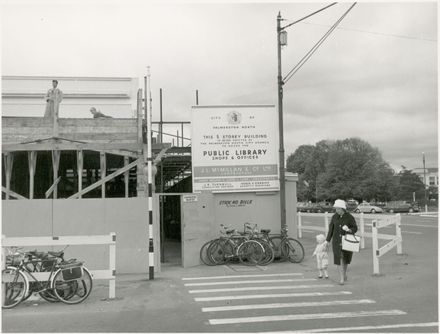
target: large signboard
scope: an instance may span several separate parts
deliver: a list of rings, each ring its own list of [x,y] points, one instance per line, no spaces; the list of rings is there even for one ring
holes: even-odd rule
[[[193,106],[192,111],[192,147],[193,193],[207,190],[219,192],[236,192],[275,191],[279,189],[278,144],[278,116],[274,106]]]

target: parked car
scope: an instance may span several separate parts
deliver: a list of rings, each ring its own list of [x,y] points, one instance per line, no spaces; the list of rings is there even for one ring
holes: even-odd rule
[[[298,202],[297,205],[297,211],[300,212],[310,212],[309,209],[310,211],[310,206],[308,202]]]
[[[382,213],[383,211],[383,209],[377,206],[371,205],[371,204],[367,202],[362,202],[364,203],[359,204],[355,210],[356,213]]]
[[[406,213],[418,212],[420,211],[420,207],[419,207],[418,203],[414,202],[400,201],[391,201],[393,202],[388,202],[384,208],[386,212],[395,213],[403,213],[408,212]]]
[[[357,207],[359,204],[359,202],[353,199],[350,199],[346,201],[347,211],[351,212],[355,211]]]
[[[321,202],[319,203],[318,204],[318,212],[327,212],[332,213],[330,212],[335,212],[335,209],[334,209],[332,204],[328,202]]]
[[[320,205],[315,203],[309,202],[298,202],[297,205],[297,211],[299,212],[316,213],[320,212],[324,212]]]

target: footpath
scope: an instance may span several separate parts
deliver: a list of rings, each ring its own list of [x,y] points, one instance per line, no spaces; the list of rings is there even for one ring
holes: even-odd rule
[[[286,262],[274,263],[264,267],[246,267],[238,265],[207,266],[203,265],[185,269],[180,266],[162,264],[162,271],[155,274],[155,280],[148,280],[148,274],[118,274],[116,281],[116,299],[108,300],[108,285],[103,281],[96,281],[90,296],[83,304],[73,305],[47,302],[41,299],[27,301],[12,309],[2,311],[2,332],[199,332],[216,331],[206,325],[203,319],[197,320],[201,310],[194,303],[193,299],[183,287],[182,278],[235,275],[289,273],[302,272],[305,278],[317,278],[315,259],[311,255],[315,246],[314,238],[315,232],[309,232],[301,239],[307,255],[302,263],[294,264]],[[438,322],[437,253],[437,235],[432,233],[422,237],[418,234],[408,234],[404,236],[403,255],[396,255],[395,248],[380,259],[380,276],[373,275],[371,239],[367,240],[365,249],[353,256],[353,262],[349,267],[347,287],[362,296],[373,299],[391,308],[403,309],[409,314],[401,321],[415,323]],[[330,279],[325,282],[337,285],[338,277],[336,268],[330,260]]]

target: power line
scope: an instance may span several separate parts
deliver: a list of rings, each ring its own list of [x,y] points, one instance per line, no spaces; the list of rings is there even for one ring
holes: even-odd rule
[[[337,27],[337,29],[364,33],[372,34],[376,35],[392,37],[408,39],[426,41],[433,42],[437,42],[437,40],[435,39],[424,38],[418,37],[414,37],[410,36],[393,34],[378,32],[369,31],[365,30],[350,28],[341,27]],[[307,24],[312,25],[330,27],[327,25],[308,22],[302,22],[303,24]]]
[[[283,30],[286,29],[286,28],[291,26],[304,20],[322,11],[338,3],[336,2],[333,3],[325,7],[310,14],[300,19],[289,24],[284,27],[280,28]]]
[[[352,9],[356,4],[356,1],[355,3],[351,5],[349,9],[338,19],[324,35],[306,54],[292,69],[285,77],[283,80],[284,83],[288,83],[287,82],[310,58],[322,44],[330,35],[336,28],[338,25]]]

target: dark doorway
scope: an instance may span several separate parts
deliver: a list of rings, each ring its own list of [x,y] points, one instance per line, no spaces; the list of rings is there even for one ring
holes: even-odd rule
[[[181,247],[182,249],[181,234],[181,218],[180,195],[160,195],[161,213],[161,263],[173,265],[182,265],[182,254]]]

